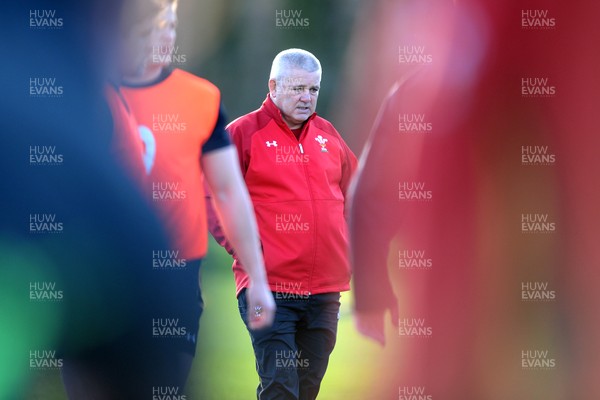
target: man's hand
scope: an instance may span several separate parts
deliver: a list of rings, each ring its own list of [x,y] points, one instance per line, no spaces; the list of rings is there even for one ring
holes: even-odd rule
[[[365,336],[378,342],[381,346],[385,346],[385,333],[384,324],[386,309],[380,310],[364,312],[355,311],[354,313],[355,325],[358,332]],[[399,317],[397,304],[395,304],[390,307],[391,316],[393,325],[397,327]]]
[[[275,316],[276,307],[271,290],[267,284],[263,283],[252,283],[246,291],[246,296],[248,308],[247,312],[249,328],[255,330],[271,327]]]

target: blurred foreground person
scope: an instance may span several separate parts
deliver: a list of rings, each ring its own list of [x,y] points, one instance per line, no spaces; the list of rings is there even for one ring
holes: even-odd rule
[[[593,70],[598,68],[600,57],[583,45],[578,52],[570,47],[595,35],[581,26],[593,26],[599,6],[558,6],[540,14],[521,9],[521,3],[485,4],[465,0],[455,7],[423,7],[412,3],[400,8],[401,22],[401,35],[383,39],[400,51],[398,81],[381,107],[362,157],[357,178],[353,183],[350,224],[352,260],[355,280],[357,330],[388,346],[379,371],[381,379],[370,394],[382,398],[410,399],[412,394],[447,399],[481,398],[496,399],[511,397],[558,399],[571,398],[594,399],[600,391],[597,380],[590,374],[597,362],[599,324],[591,312],[599,306],[600,300],[589,287],[589,268],[597,267],[600,255],[589,239],[598,235],[598,188],[587,185],[583,177],[600,173],[600,163],[589,149],[598,147],[598,138],[588,134],[597,124],[597,115],[588,105],[598,101],[600,91]],[[389,308],[397,326],[394,336],[384,336],[384,314]],[[409,67],[412,50],[414,57],[430,54],[432,59]],[[557,53],[571,60],[567,66],[556,58]]]
[[[213,192],[216,207],[229,241],[242,261],[250,281],[246,296],[251,307],[261,309],[260,313],[252,315],[250,325],[252,329],[266,328],[273,322],[275,305],[272,294],[267,284],[256,224],[250,200],[239,169],[236,150],[225,130],[226,118],[222,109],[220,91],[210,82],[177,68],[170,68],[176,37],[177,15],[177,0],[161,1],[161,10],[148,44],[144,47],[147,51],[146,64],[142,70],[126,76],[121,90],[138,122],[140,132],[151,136],[156,151],[149,178],[150,193],[170,237],[169,259],[184,260],[185,265],[178,264],[162,268],[164,273],[174,274],[180,282],[180,290],[186,298],[184,306],[187,312],[178,316],[181,325],[186,327],[186,335],[167,341],[173,355],[172,369],[179,375],[178,388],[182,393],[196,350],[197,336],[203,305],[199,283],[199,273],[201,262],[207,251],[207,221],[205,207],[203,181],[203,175]]]
[[[14,39],[8,49],[14,61],[3,66],[4,75],[13,77],[4,85],[5,93],[1,101],[7,117],[2,120],[3,130],[0,163],[8,190],[3,193],[1,204],[3,210],[0,237],[2,264],[0,271],[0,320],[4,333],[0,340],[1,365],[0,398],[29,398],[40,395],[30,392],[34,383],[49,369],[61,369],[67,395],[75,399],[149,398],[156,387],[170,380],[165,353],[155,347],[152,335],[152,319],[164,309],[173,310],[181,305],[175,282],[152,272],[152,251],[168,246],[161,226],[142,195],[134,164],[143,166],[141,154],[118,150],[120,127],[128,120],[112,112],[105,96],[106,81],[115,80],[119,70],[119,25],[124,12],[121,1],[89,2],[65,1],[50,10],[47,2],[28,2],[7,6],[2,31]],[[145,2],[134,5],[148,13]]]

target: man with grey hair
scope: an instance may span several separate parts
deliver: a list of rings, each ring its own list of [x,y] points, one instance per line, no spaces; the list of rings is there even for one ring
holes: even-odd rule
[[[346,191],[351,177],[356,167],[356,158],[331,123],[316,115],[315,110],[319,93],[322,72],[318,59],[306,50],[289,49],[278,54],[274,59],[268,84],[269,94],[259,109],[241,117],[230,124],[227,129],[237,149],[241,168],[256,213],[269,286],[274,295],[277,311],[273,325],[267,329],[249,331],[254,349],[260,383],[257,390],[257,399],[316,399],[336,339],[341,292],[349,290],[350,270],[347,255],[347,228],[344,215]],[[237,257],[223,238],[215,218],[209,227],[214,237],[234,255],[233,265],[240,313],[247,326],[250,318],[257,310],[248,309],[245,293],[249,280]]]

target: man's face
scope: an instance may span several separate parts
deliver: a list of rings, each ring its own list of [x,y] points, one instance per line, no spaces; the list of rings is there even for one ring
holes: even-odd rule
[[[155,65],[162,67],[167,67],[170,63],[176,40],[177,16],[175,6],[171,5],[163,11],[159,17],[154,31],[152,35],[152,57],[150,61]]]
[[[300,69],[291,69],[284,72],[284,76],[277,80],[269,80],[270,95],[274,103],[280,110],[284,120],[290,129],[297,129],[315,112],[320,86],[321,75],[319,71],[310,72]]]
[[[120,45],[120,71],[122,76],[138,76],[143,72],[148,59],[148,55],[152,52],[152,37],[154,29],[154,19],[149,18],[129,25],[127,21],[122,22],[121,38]]]

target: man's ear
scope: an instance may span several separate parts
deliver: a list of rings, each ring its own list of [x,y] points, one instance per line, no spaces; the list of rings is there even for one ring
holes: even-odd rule
[[[270,79],[268,83],[269,91],[271,97],[274,98],[276,97],[277,85],[276,80],[274,79]]]

